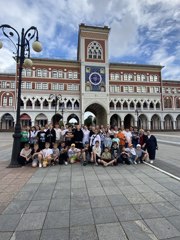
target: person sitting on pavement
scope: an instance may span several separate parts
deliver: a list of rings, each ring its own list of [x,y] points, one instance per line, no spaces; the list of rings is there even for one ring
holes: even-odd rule
[[[122,163],[122,165],[125,161],[125,164],[130,165],[131,163],[131,161],[129,159],[129,153],[127,152],[125,147],[122,147],[122,150],[120,156],[120,163]]]
[[[136,152],[136,157],[135,161],[138,163],[143,163],[143,161],[147,161],[148,157],[148,153],[142,149],[141,150],[141,145],[139,144],[138,143],[135,150]]]
[[[62,141],[59,147],[59,153],[60,151],[59,158],[59,164],[63,164],[68,165],[68,156],[67,151],[68,153],[68,148],[65,143],[65,141]]]
[[[135,147],[134,149],[132,142],[127,149],[126,147],[126,151],[129,155],[129,159],[131,163],[136,164],[138,163],[135,161],[136,159],[136,152]]]
[[[117,159],[116,158],[112,159],[112,157],[111,153],[110,153],[108,148],[106,147],[105,146],[104,151],[101,156],[101,158],[97,160],[99,164],[101,164],[106,167],[111,165],[112,166],[117,163]]]
[[[59,157],[60,151],[59,153],[58,143],[54,143],[53,146],[53,150],[52,148],[53,152],[53,159],[51,163],[53,164],[51,165],[54,165],[58,163],[59,161]]]
[[[46,142],[45,145],[45,149],[41,150],[39,154],[38,153],[39,167],[47,167],[47,166],[51,165],[51,161],[53,160],[53,151],[50,147],[50,143],[48,142]]]
[[[18,159],[19,164],[23,166],[29,163],[30,163],[31,159],[31,151],[32,151],[30,147],[30,144],[29,143],[25,143],[24,148],[23,147],[20,153],[20,155]]]
[[[80,161],[81,150],[77,148],[76,148],[74,143],[72,143],[68,151],[68,157],[69,163],[73,164],[74,163]]]
[[[39,154],[41,150],[39,149],[39,145],[36,143],[35,143],[31,152],[32,160],[32,167],[37,167],[39,165],[38,154]]]
[[[90,150],[90,146],[89,142],[85,142],[84,146],[82,150],[82,156],[84,153],[84,160],[83,165],[87,165],[88,162],[90,162],[90,158],[91,154]]]
[[[117,133],[115,133],[113,138],[112,141],[112,142],[116,142],[118,145],[119,148],[119,144],[120,140],[117,136]]]
[[[89,161],[93,162],[97,167],[98,163],[98,159],[102,158],[101,157],[101,150],[100,143],[97,139],[95,143],[95,144],[92,148],[91,156],[91,160]]]
[[[120,160],[120,150],[118,146],[117,142],[113,142],[112,144],[111,151],[112,159],[116,159],[117,160],[117,164],[118,163],[122,162]]]

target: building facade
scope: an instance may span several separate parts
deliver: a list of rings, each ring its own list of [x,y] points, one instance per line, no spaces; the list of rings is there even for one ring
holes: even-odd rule
[[[33,59],[33,68],[23,68],[21,104],[21,121],[22,125],[43,125],[50,122],[61,121],[67,123],[73,120],[79,123],[84,123],[84,116],[87,111],[92,112],[96,117],[96,124],[103,125],[109,124],[121,127],[137,126],[145,129],[160,130],[180,130],[180,81],[166,80],[162,80],[161,73],[163,66],[119,63],[113,63],[109,62],[108,47],[108,41],[110,30],[107,26],[101,27],[87,26],[82,23],[79,27],[77,60],[48,59],[42,58],[37,58]],[[16,104],[18,80],[18,72],[15,74],[0,74],[0,129],[9,129],[13,128],[16,117]],[[61,99],[49,98],[50,94],[57,96],[61,95]]]

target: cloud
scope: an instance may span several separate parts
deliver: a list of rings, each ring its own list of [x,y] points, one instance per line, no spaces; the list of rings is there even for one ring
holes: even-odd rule
[[[107,25],[111,28],[109,40],[109,45],[110,61],[115,59],[118,62],[132,62],[141,63],[162,62],[166,67],[163,71],[163,78],[178,79],[179,75],[178,68],[180,64],[177,50],[179,45],[178,39],[180,26],[180,5],[179,0],[175,0],[171,1],[167,0],[111,0],[58,0],[54,1],[48,0],[39,0],[35,1],[31,0],[9,0],[1,4],[1,9],[0,22],[3,23],[5,18],[7,23],[15,27],[20,32],[22,28],[28,29],[30,26],[35,25],[39,31],[40,40],[43,45],[43,52],[39,54],[34,54],[31,56],[55,58],[76,59],[77,49],[78,25],[83,22],[88,25],[96,25],[100,26]],[[0,52],[1,71],[12,68],[12,58],[10,61],[10,49],[8,48],[6,52]],[[173,69],[172,76],[170,70]]]

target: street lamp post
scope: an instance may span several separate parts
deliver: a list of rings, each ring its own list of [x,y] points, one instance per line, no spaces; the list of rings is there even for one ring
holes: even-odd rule
[[[57,121],[57,117],[56,119],[57,115],[56,117],[57,112],[59,109],[58,107],[57,109],[58,103],[58,102],[62,100],[62,95],[60,94],[50,94],[49,96],[49,100],[54,100],[55,104],[55,125]]]
[[[37,28],[33,26],[31,27],[26,31],[25,31],[23,27],[20,35],[17,30],[9,25],[8,24],[4,24],[0,26],[0,28],[4,36],[9,39],[14,46],[16,50],[15,52],[15,56],[16,64],[18,64],[18,85],[17,102],[16,117],[16,121],[15,128],[13,136],[14,139],[13,144],[11,160],[9,167],[11,168],[20,167],[18,160],[20,149],[21,128],[20,119],[21,92],[22,74],[22,72],[23,66],[27,67],[31,67],[32,66],[32,62],[30,58],[30,41],[35,38],[35,40],[32,45],[33,50],[39,53],[42,49],[41,43],[39,41],[38,32]],[[0,40],[0,50],[3,46],[3,44]],[[17,43],[14,42],[14,39],[16,39]]]

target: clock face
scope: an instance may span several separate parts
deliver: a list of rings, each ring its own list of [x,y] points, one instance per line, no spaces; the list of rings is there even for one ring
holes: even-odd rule
[[[91,83],[91,84],[95,85],[99,85],[101,83],[102,79],[101,75],[97,72],[92,72],[89,76],[89,80]]]

